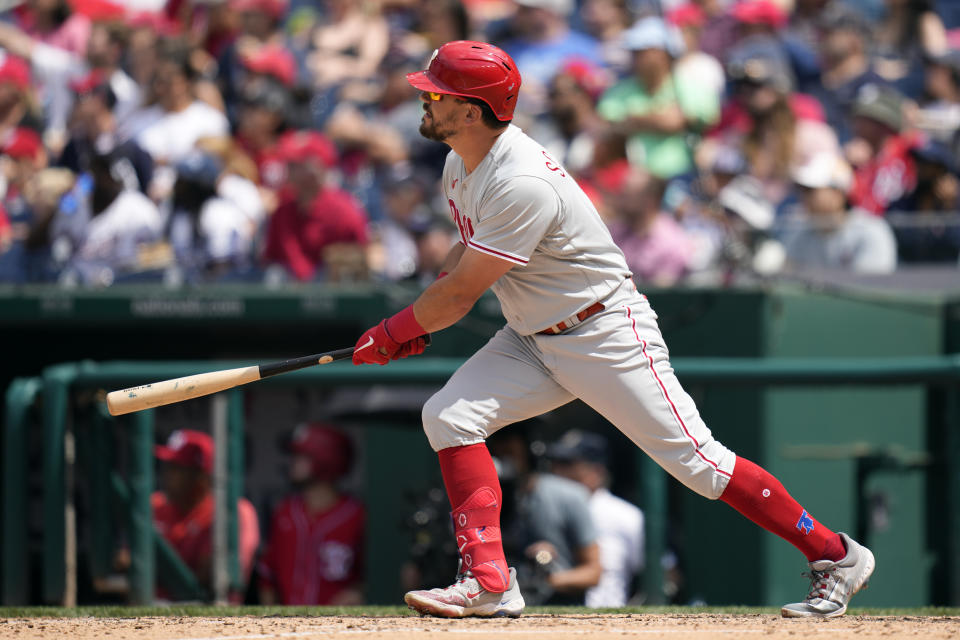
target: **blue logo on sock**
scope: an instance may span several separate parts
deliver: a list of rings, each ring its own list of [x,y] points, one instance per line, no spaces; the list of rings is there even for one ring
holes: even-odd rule
[[[804,509],[796,525],[797,529],[802,531],[806,535],[812,533],[815,527],[813,519],[809,516]]]

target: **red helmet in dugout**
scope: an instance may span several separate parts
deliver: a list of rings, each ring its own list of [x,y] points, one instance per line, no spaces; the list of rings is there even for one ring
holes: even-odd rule
[[[353,461],[353,447],[349,438],[339,430],[322,423],[301,424],[294,432],[290,445],[291,453],[303,455],[311,460],[311,477],[319,480],[332,482],[347,474],[351,469]]]
[[[513,60],[506,52],[491,44],[473,41],[454,41],[445,44],[434,52],[427,70],[408,74],[407,81],[420,91],[454,95],[467,98],[477,98],[488,104],[500,121],[508,121],[512,119],[521,83],[521,77]]]

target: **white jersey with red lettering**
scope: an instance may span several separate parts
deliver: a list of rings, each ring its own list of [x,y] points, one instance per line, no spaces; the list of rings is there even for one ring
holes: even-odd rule
[[[450,153],[442,176],[446,197],[466,249],[479,251],[515,264],[493,286],[508,324],[462,366],[440,391],[429,399],[423,409],[424,430],[434,450],[479,443],[503,426],[540,415],[577,398],[598,411],[678,480],[705,497],[718,499],[732,476],[736,455],[711,436],[693,401],[676,380],[654,313],[645,296],[636,291],[624,259],[592,204],[570,175],[520,129],[512,125],[502,133],[481,163],[467,176],[460,156]]]
[[[532,334],[565,320],[612,293],[630,274],[623,255],[590,200],[563,168],[552,159],[543,148],[513,124],[499,137],[483,161],[468,176],[458,153],[449,152],[443,175],[443,184],[451,215],[459,230],[462,242],[469,247],[517,264],[493,285],[508,325],[522,335]]]

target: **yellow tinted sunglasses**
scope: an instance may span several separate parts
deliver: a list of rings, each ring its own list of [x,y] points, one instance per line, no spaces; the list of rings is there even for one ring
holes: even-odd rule
[[[432,92],[427,92],[427,94],[433,102],[434,101],[440,101],[443,97],[444,94]]]

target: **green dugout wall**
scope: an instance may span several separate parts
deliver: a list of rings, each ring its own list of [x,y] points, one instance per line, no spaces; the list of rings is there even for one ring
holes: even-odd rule
[[[881,387],[817,385],[764,386],[687,383],[715,435],[736,451],[769,467],[813,514],[831,527],[850,532],[865,531],[878,557],[878,571],[870,589],[856,600],[861,605],[957,604],[957,515],[942,507],[957,504],[958,464],[947,465],[946,452],[957,449],[956,386],[951,392],[917,383]],[[274,292],[228,287],[189,291],[114,288],[99,292],[67,292],[39,289],[0,290],[0,328],[31,348],[9,353],[0,372],[4,389],[14,377],[38,376],[46,364],[87,359],[238,359],[255,361],[350,345],[362,329],[407,304],[417,292],[400,290],[307,288]],[[960,352],[960,301],[903,297],[844,297],[782,288],[776,291],[648,291],[673,357],[811,358],[924,356]],[[777,604],[803,595],[803,559],[787,543],[761,532],[723,505],[701,499],[667,478],[663,480],[673,524],[669,539],[679,549],[685,576],[684,595],[713,604]],[[363,436],[372,443],[365,468],[368,507],[378,515],[376,531],[395,526],[400,504],[386,479],[397,456],[417,462],[395,489],[413,491],[439,477],[419,428],[370,423]],[[477,348],[502,324],[495,300],[486,297],[460,326],[436,336],[431,356],[465,356]],[[400,548],[408,541],[379,546],[371,535],[367,567],[390,567],[391,547]],[[632,495],[648,502],[658,489],[637,485]],[[748,567],[752,578],[730,590],[730,578]],[[373,598],[391,602],[390,584]],[[29,391],[20,382],[16,394]]]

